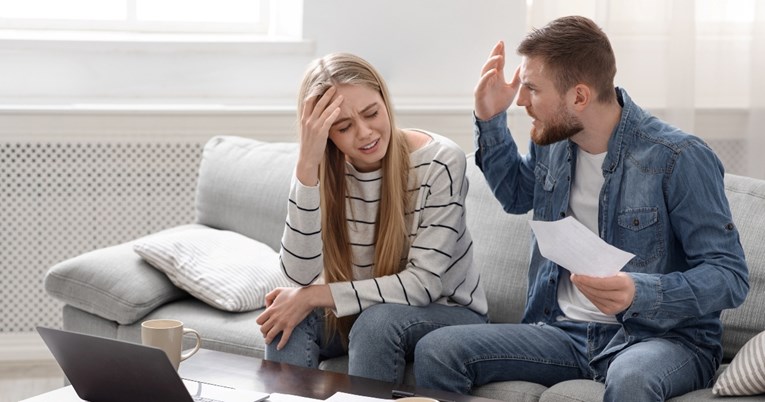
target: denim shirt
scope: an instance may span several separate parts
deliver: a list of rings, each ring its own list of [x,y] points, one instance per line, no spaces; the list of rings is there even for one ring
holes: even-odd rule
[[[616,88],[618,101],[622,107],[621,117],[611,136],[602,169],[605,180],[600,193],[598,218],[599,236],[608,243],[636,255],[621,271],[630,273],[637,290],[631,306],[616,316],[620,326],[613,337],[604,353],[609,354],[648,337],[671,337],[699,347],[710,360],[718,364],[722,358],[720,313],[724,309],[734,308],[743,302],[748,291],[748,272],[743,251],[724,191],[722,164],[710,148],[701,140],[661,121],[634,104],[624,89]],[[545,147],[531,143],[528,155],[520,155],[507,127],[506,113],[500,113],[487,121],[475,120],[476,161],[496,197],[507,213],[522,214],[532,209],[534,220],[553,221],[566,217],[578,146],[568,139]],[[557,287],[560,267],[541,256],[536,240],[532,239],[532,253],[529,269],[528,296],[523,323],[553,323],[564,315],[557,304]]]

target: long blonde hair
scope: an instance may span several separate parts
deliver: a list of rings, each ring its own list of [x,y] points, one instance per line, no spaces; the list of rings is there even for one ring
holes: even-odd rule
[[[345,84],[364,86],[380,93],[386,107],[392,132],[386,153],[382,160],[382,176],[379,207],[375,227],[375,250],[373,275],[377,277],[395,274],[401,271],[408,249],[408,236],[406,212],[409,201],[408,182],[410,163],[408,145],[403,133],[395,124],[390,98],[385,82],[373,66],[360,57],[346,53],[333,53],[312,62],[305,75],[298,98],[298,119],[302,114],[304,100],[323,95],[329,87]],[[346,204],[346,157],[332,142],[328,140],[319,174],[320,186],[324,274],[325,283],[353,281],[352,254],[349,238]],[[327,309],[325,326],[328,340],[336,333],[340,334],[345,345],[355,316],[338,318]]]

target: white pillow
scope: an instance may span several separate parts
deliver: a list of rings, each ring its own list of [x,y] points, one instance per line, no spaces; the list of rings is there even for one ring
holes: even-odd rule
[[[295,286],[285,276],[279,265],[278,253],[266,245],[235,232],[205,228],[153,235],[136,242],[133,247],[134,251],[151,265],[166,274],[173,284],[217,309],[235,312],[249,311],[263,307],[265,294],[276,287]]]
[[[749,340],[739,351],[728,366],[723,372],[713,386],[713,394],[721,396],[730,396],[735,395],[739,396],[748,395],[753,395],[765,393],[765,332],[761,332]]]

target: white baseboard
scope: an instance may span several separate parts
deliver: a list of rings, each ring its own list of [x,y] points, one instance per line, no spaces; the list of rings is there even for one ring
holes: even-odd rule
[[[5,363],[11,362],[18,363],[27,363],[40,362],[44,363],[53,362],[54,358],[39,335],[35,332],[25,332],[23,333],[0,333],[0,362]]]

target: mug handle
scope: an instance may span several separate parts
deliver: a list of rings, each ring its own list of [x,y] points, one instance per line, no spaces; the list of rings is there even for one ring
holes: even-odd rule
[[[196,339],[196,343],[194,347],[190,350],[186,352],[181,354],[180,361],[183,361],[187,359],[197,352],[201,346],[201,336],[196,330],[188,328],[184,328],[183,335],[190,334],[195,335]]]

